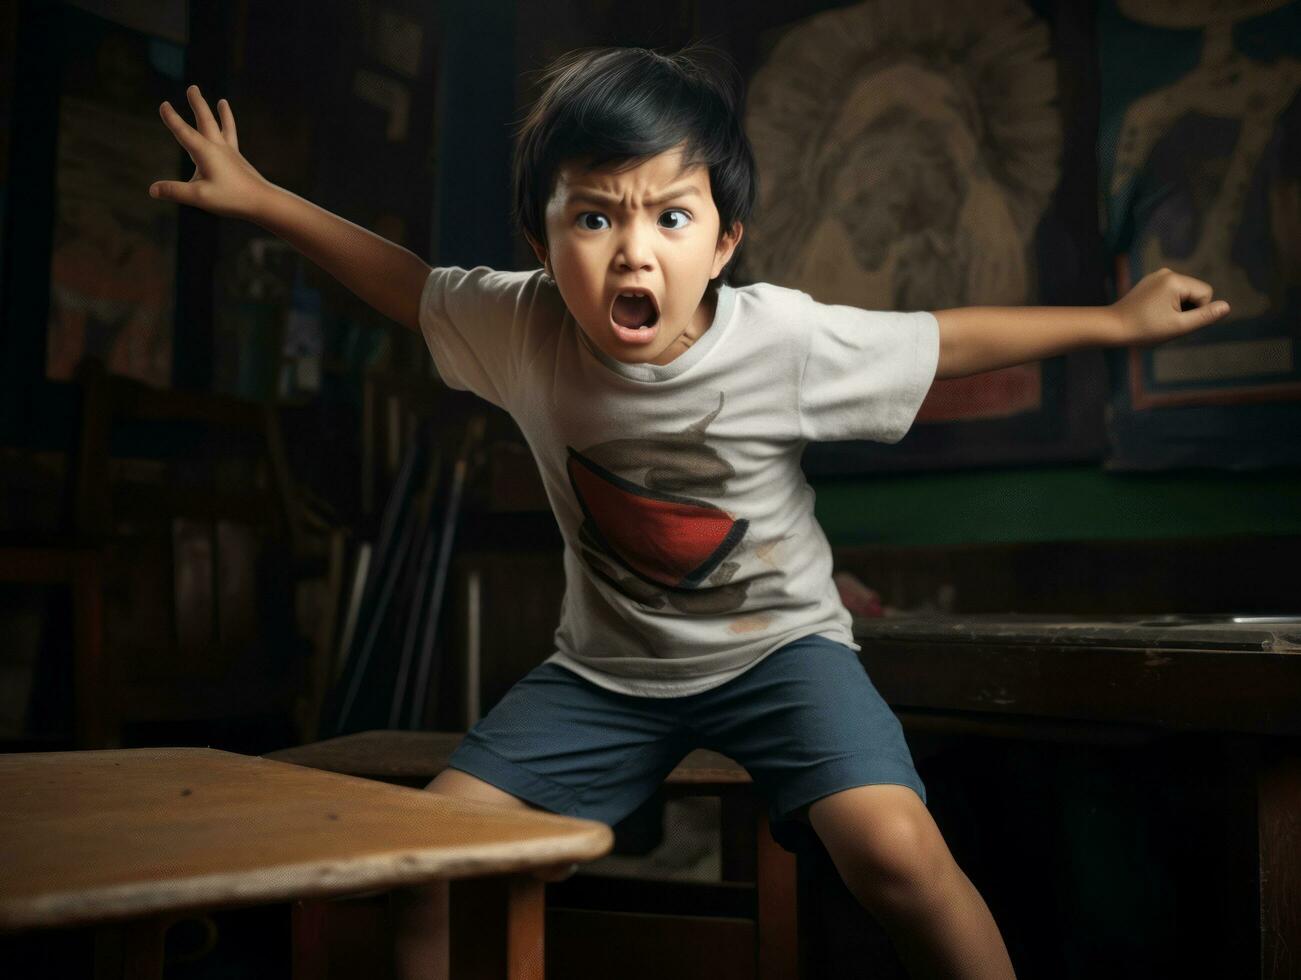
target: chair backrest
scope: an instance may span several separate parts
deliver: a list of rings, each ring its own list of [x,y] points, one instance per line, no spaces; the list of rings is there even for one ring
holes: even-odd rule
[[[74,462],[70,522],[77,538],[104,548],[106,563],[106,641],[130,645],[138,668],[176,672],[220,673],[248,646],[289,638],[293,616],[293,588],[289,572],[300,529],[274,408],[215,393],[158,389],[134,380],[107,374],[101,362],[89,359],[82,364],[83,400],[81,437]]]
[[[74,467],[71,523],[78,535],[92,541],[113,535],[114,524],[159,514],[159,507],[174,517],[240,519],[293,541],[300,534],[278,421],[273,407],[209,392],[160,389],[132,379],[108,374],[99,359],[86,359],[79,371],[83,386],[81,434]],[[145,465],[116,467],[112,464],[129,460]],[[164,480],[149,479],[150,471]]]

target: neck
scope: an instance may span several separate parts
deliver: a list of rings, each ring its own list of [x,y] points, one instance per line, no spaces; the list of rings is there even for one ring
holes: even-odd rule
[[[650,363],[662,366],[672,362],[678,356],[693,345],[711,326],[716,311],[717,295],[708,289],[692,315],[686,328],[671,345]]]
[[[707,288],[693,315],[691,323],[687,331],[692,341],[699,339],[711,326],[716,312],[717,298],[717,293]]]

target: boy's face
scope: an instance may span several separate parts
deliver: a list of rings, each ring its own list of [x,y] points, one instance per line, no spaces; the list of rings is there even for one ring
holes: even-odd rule
[[[702,164],[683,170],[681,148],[675,148],[618,172],[608,168],[588,171],[574,161],[561,166],[545,215],[548,246],[529,240],[537,256],[554,279],[570,313],[599,349],[621,362],[667,364],[676,358],[707,330],[713,318],[712,304],[701,304],[708,282],[720,274],[741,238],[741,224],[720,239],[720,218],[712,197],[708,170]],[[640,292],[645,298],[619,297],[630,291]]]

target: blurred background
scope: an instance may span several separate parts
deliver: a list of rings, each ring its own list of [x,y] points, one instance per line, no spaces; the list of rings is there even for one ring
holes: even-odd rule
[[[902,5],[880,0],[674,0],[640,5],[591,0],[401,0],[196,3],[183,0],[0,0],[0,749],[18,751],[198,744],[255,754],[378,727],[465,731],[549,653],[561,592],[560,540],[519,430],[500,410],[440,383],[422,339],[383,318],[258,226],[150,199],[150,182],[191,177],[193,166],[157,115],[166,99],[192,122],[185,86],[232,104],[242,152],[266,178],[441,265],[531,269],[536,263],[510,220],[510,143],[548,61],[574,47],[609,43],[669,50],[701,40],[730,55],[747,87],[746,124],[760,167],[761,193],[732,280],[778,282],[827,301],[878,309],[1107,304],[1163,265],[1208,281],[1234,306],[1227,321],[1156,348],[1096,350],[937,383],[902,443],[811,445],[805,461],[847,604],[865,621],[907,613],[1027,613],[1093,617],[1296,613],[1301,509],[1301,3],[1044,0]],[[1006,740],[992,757],[1015,785],[1051,779],[1063,827],[1112,800],[1115,838],[1062,834],[1064,866],[1111,841],[1123,856],[1088,880],[1105,893],[1123,892],[1145,839],[1127,836],[1147,772]],[[957,820],[977,805],[952,743],[909,729],[920,771]],[[1083,900],[1012,941],[1084,954]],[[1159,875],[1144,929],[1175,937],[1175,908]],[[626,854],[660,845],[662,811],[622,830]],[[1113,927],[1115,963],[1137,963],[1123,922],[1094,911],[1093,936]],[[678,868],[702,859],[687,841]]]

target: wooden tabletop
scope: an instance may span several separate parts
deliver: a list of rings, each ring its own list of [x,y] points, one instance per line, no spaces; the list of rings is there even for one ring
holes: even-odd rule
[[[605,823],[472,801],[256,757],[201,747],[0,754],[0,931],[104,922],[176,909],[262,904],[314,896],[342,895],[428,881],[517,872],[556,863],[595,860],[611,851],[614,835]]]
[[[279,761],[374,779],[405,781],[412,785],[427,783],[445,768],[450,757],[465,737],[464,731],[369,730],[270,752],[265,757]],[[696,749],[687,754],[664,780],[666,785],[734,784],[747,785],[752,782],[749,773],[732,759],[712,750]]]

